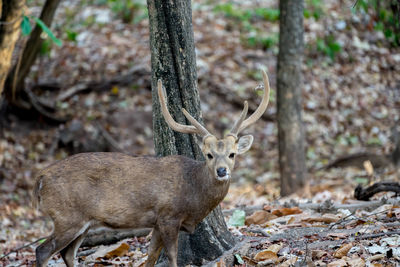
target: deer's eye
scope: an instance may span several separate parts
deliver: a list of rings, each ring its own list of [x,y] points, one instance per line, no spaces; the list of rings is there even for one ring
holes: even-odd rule
[[[213,157],[209,152],[207,155],[208,159],[211,159],[209,160],[213,159]]]
[[[235,155],[235,153],[231,153],[229,156],[230,159],[234,159]]]

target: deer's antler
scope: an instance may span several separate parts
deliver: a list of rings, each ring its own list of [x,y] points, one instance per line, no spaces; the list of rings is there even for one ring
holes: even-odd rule
[[[248,101],[245,101],[244,106],[244,108],[239,118],[232,129],[231,128],[230,134],[236,136],[243,130],[248,127],[252,124],[256,122],[263,114],[268,106],[270,89],[268,76],[267,75],[265,71],[263,69],[262,73],[263,75],[263,79],[264,87],[263,85],[264,92],[262,100],[260,104],[253,114],[248,118],[245,121],[244,119],[247,114],[248,107],[247,102]]]
[[[175,131],[183,133],[198,134],[204,137],[204,136],[211,135],[207,129],[203,126],[195,119],[183,108],[182,107],[182,111],[184,115],[192,125],[184,125],[176,122],[171,115],[168,110],[165,89],[163,88],[161,80],[158,80],[158,94],[162,113],[168,125]]]

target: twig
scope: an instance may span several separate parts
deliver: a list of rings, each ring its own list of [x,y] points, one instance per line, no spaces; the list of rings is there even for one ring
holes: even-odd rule
[[[382,233],[372,234],[366,234],[358,236],[355,237],[356,240],[364,239],[368,239],[373,238],[384,236],[395,235],[400,234],[400,230],[396,230],[398,231],[390,231]]]
[[[100,123],[96,121],[95,124],[98,129],[107,142],[117,151],[122,153],[126,153],[125,152],[119,145],[115,139],[108,133],[106,129],[104,129]]]
[[[358,2],[358,0],[356,0],[352,8],[355,8]]]
[[[47,239],[50,236],[46,236],[48,237],[40,238],[27,244],[12,250],[6,254],[4,254],[4,255],[0,257],[0,259],[2,259],[13,253],[14,253],[20,250],[30,246],[34,244],[42,241],[43,240]]]
[[[62,123],[63,123],[69,120],[69,118],[58,117],[53,115],[49,112],[44,109],[39,102],[34,94],[30,89],[26,88],[24,90],[29,98],[30,102],[35,110],[48,119],[49,119],[55,122]]]
[[[306,247],[304,260],[302,262],[302,266],[306,266],[308,264],[306,264],[308,252],[308,243],[307,238],[305,242],[306,242]]]
[[[330,229],[331,229],[336,225],[340,224],[346,220],[348,218],[352,216],[354,216],[355,212],[354,210],[352,213],[342,218],[336,222],[330,225],[329,228]]]

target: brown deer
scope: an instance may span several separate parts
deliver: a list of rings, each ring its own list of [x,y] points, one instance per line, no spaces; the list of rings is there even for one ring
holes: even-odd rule
[[[146,266],[153,266],[158,258],[162,248],[166,249],[170,266],[177,266],[177,247],[179,230],[193,232],[196,225],[212,211],[223,199],[227,193],[236,156],[247,151],[252,144],[253,138],[250,134],[237,139],[237,135],[244,129],[258,120],[266,110],[269,99],[269,84],[267,74],[263,71],[264,95],[260,104],[254,113],[245,121],[249,105],[245,101],[243,111],[231,130],[223,139],[218,139],[199,123],[184,109],[181,110],[192,125],[179,124],[173,119],[168,110],[165,91],[160,80],[158,82],[158,94],[163,116],[170,127],[177,132],[202,135],[201,149],[205,158],[205,162],[178,155],[162,157],[134,157],[119,153],[83,153],[72,156],[51,165],[38,173],[34,191],[34,205],[40,207],[42,211],[51,217],[54,223],[54,229],[52,235],[36,249],[36,267],[46,266],[49,259],[56,253],[60,251],[62,257],[67,266],[74,266],[74,259],[78,248],[89,230],[101,226],[116,228],[153,228],[152,236]]]

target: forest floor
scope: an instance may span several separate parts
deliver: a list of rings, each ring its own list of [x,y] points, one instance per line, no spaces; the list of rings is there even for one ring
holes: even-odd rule
[[[306,11],[313,15],[305,19],[304,81],[302,89],[308,173],[306,186],[300,191],[284,198],[279,197],[279,177],[276,114],[276,70],[279,24],[277,16],[278,1],[214,1],[201,0],[193,2],[193,21],[198,70],[198,84],[204,121],[211,132],[221,136],[239,114],[244,100],[249,100],[250,110],[259,104],[258,96],[252,91],[261,81],[260,67],[267,69],[272,87],[270,106],[262,120],[244,132],[254,134],[254,144],[249,152],[238,159],[230,191],[221,205],[230,229],[237,236],[238,244],[218,259],[207,264],[254,266],[400,266],[400,198],[389,192],[378,193],[369,201],[355,201],[354,192],[357,185],[365,186],[382,181],[400,182],[399,170],[391,163],[390,156],[399,137],[395,127],[400,115],[400,49],[391,46],[382,32],[374,29],[374,16],[360,9],[353,9],[354,1],[306,1]],[[42,116],[27,120],[10,113],[3,119],[0,146],[0,266],[32,266],[35,260],[34,251],[39,242],[23,248],[19,248],[51,233],[51,224],[48,218],[31,207],[30,198],[35,172],[55,161],[75,153],[87,151],[121,151],[137,155],[154,154],[152,137],[149,32],[143,2],[131,10],[133,23],[125,23],[114,1],[88,1],[62,1],[54,23],[56,36],[63,40],[63,47],[56,47],[47,40],[27,82],[36,94],[55,106],[57,116],[70,118],[66,123],[51,125]],[[84,266],[114,265],[119,266],[142,266],[146,259],[149,236],[126,239],[113,246],[79,249],[79,262]],[[40,9],[34,0],[29,11],[36,16]],[[58,254],[51,262],[52,266],[62,265]]]

